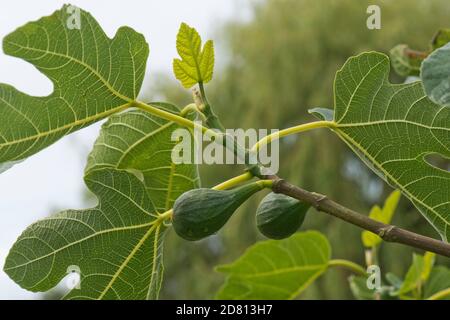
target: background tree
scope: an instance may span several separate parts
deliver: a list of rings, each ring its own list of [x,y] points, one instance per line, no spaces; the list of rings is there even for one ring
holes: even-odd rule
[[[223,55],[219,55],[215,79],[207,89],[209,98],[226,127],[231,127],[238,113],[245,128],[283,128],[294,124],[313,120],[306,110],[312,107],[332,107],[333,80],[336,71],[348,57],[366,50],[386,52],[399,43],[407,43],[413,48],[422,49],[438,28],[447,27],[450,10],[445,0],[391,1],[268,0],[255,5],[252,10],[253,16],[249,22],[231,22],[218,28],[216,38]],[[391,190],[352,155],[346,146],[326,130],[313,132],[281,141],[280,148],[281,175],[293,183],[324,194],[358,211],[365,212],[376,202],[380,202]],[[162,293],[162,298],[199,298],[212,297],[223,279],[221,275],[211,272],[213,266],[230,261],[240,255],[249,245],[263,238],[256,233],[254,214],[257,203],[256,199],[247,202],[218,236],[196,243],[183,242],[171,232],[167,240],[165,284]],[[307,216],[303,229],[316,229],[325,233],[330,240],[335,254],[354,261],[364,262],[364,253],[359,245],[360,230],[341,221],[312,213]],[[346,273],[331,270],[307,290],[302,298],[351,298]],[[409,202],[403,199],[393,223],[411,230],[436,237],[436,233]],[[398,274],[404,274],[411,260],[411,249],[393,244],[384,244],[390,248],[381,252],[380,264]],[[164,92],[165,98],[182,106],[191,100],[190,93],[181,89],[172,77],[160,82],[152,92]],[[381,30],[366,29],[367,7],[371,4],[379,4],[383,21]],[[220,171],[205,167],[201,168],[204,185],[212,185],[228,171],[229,176],[238,173],[236,168],[230,166]],[[405,80],[392,74],[393,83]],[[441,263],[449,263],[442,259]]]

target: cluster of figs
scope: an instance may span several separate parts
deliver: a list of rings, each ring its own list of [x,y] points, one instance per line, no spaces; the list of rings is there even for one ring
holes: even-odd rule
[[[217,190],[205,188],[194,189],[187,192],[180,196],[174,203],[172,224],[176,233],[181,237],[187,240],[194,241],[202,239],[215,233],[221,229],[240,205],[251,196],[265,187],[260,182],[254,182],[229,190]],[[257,209],[256,220],[258,229],[262,234],[271,239],[281,239],[286,238],[296,232],[303,222],[310,205],[298,200],[282,194],[272,192],[263,198]]]

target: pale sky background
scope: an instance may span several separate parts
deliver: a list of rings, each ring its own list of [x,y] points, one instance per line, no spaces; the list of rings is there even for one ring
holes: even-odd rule
[[[0,265],[2,270],[7,252],[21,232],[31,223],[51,213],[64,209],[79,209],[83,204],[83,186],[82,177],[87,154],[91,148],[99,130],[98,123],[65,138],[0,175]],[[70,3],[90,12],[98,21],[108,35],[112,38],[119,26],[128,25],[144,35],[150,46],[150,56],[144,86],[150,84],[153,71],[171,73],[171,61],[176,56],[175,39],[180,22],[185,22],[196,27],[204,39],[213,36],[215,31],[220,24],[230,19],[250,19],[249,5],[255,1],[237,0],[193,0],[189,1],[179,0],[156,1],[152,0],[78,0],[72,0]],[[52,13],[68,1],[52,0],[14,0],[0,3],[0,39],[25,23]],[[7,56],[1,51],[0,56],[0,83],[9,83],[25,93],[33,95],[48,95],[52,89],[50,81],[30,64],[22,60]],[[4,272],[0,270],[0,299],[38,299],[39,295],[25,291],[10,280]],[[216,46],[220,48],[220,38],[214,38]]]

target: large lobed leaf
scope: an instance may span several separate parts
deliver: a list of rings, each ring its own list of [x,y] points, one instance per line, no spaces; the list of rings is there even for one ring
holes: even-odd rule
[[[81,272],[80,289],[74,289],[65,297],[69,299],[143,299],[155,296],[155,288],[159,288],[161,279],[159,270],[162,266],[161,235],[164,227],[156,222],[155,209],[143,185],[133,174],[112,169],[94,170],[85,177],[86,186],[97,196],[99,203],[97,207],[85,210],[68,210],[35,223],[24,231],[12,248],[6,260],[4,271],[23,288],[33,291],[47,291],[56,285],[66,274],[68,266],[77,266]]]
[[[171,134],[179,127],[173,123],[155,117],[139,110],[131,110],[111,117],[104,125],[89,157],[85,179],[87,185],[99,199],[99,205],[94,209],[64,212],[34,224],[21,235],[11,250],[5,265],[5,270],[12,279],[28,290],[37,291],[46,291],[60,281],[69,266],[76,265],[81,269],[81,290],[73,289],[66,298],[113,299],[157,299],[163,276],[162,248],[165,226],[155,222],[157,214],[170,209],[175,199],[187,190],[197,187],[199,182],[197,167],[193,164],[174,164],[171,159],[171,151],[175,143],[171,141]],[[152,103],[170,112],[178,112],[178,108],[170,104]]]
[[[330,126],[337,135],[346,142],[357,155],[382,178],[409,198],[446,241],[450,240],[450,172],[440,169],[428,163],[425,157],[431,154],[436,154],[450,159],[450,108],[433,103],[425,94],[421,82],[395,85],[388,82],[389,60],[383,53],[369,52],[350,58],[336,75],[335,82],[335,105],[334,116]],[[329,116],[329,111],[325,114],[319,109],[311,111],[323,119]]]
[[[111,117],[104,126],[90,155],[85,177],[86,186],[100,199],[97,208],[85,210],[68,210],[33,224],[19,238],[9,253],[4,268],[11,278],[24,288],[34,291],[46,291],[58,283],[66,274],[69,267],[76,266],[81,270],[81,290],[73,289],[65,298],[104,299],[158,299],[163,274],[162,245],[165,227],[157,218],[159,213],[169,210],[179,195],[200,185],[196,164],[173,164],[170,154],[176,142],[171,141],[172,133],[180,126],[138,110],[133,110]],[[6,85],[0,85],[0,109],[5,115],[0,126],[0,171],[47,146],[64,135],[102,118],[130,107],[141,87],[148,51],[148,47],[143,37],[127,27],[119,29],[114,39],[109,40],[89,13],[81,11],[81,30],[66,30],[66,6],[52,15],[26,25],[6,38],[4,44],[5,52],[22,58],[32,63],[54,82],[54,92],[48,97],[30,97]],[[177,114],[179,109],[170,104],[154,103],[159,107]]]
[[[328,241],[321,233],[313,231],[309,231],[295,234],[285,240],[271,240],[260,242],[249,248],[245,254],[231,264],[217,267],[217,271],[227,273],[227,280],[217,295],[217,299],[292,299],[296,297],[310,284],[327,269],[331,251]]]
[[[53,14],[22,26],[4,38],[3,49],[5,53],[28,61],[51,80],[55,88],[51,95],[44,97],[29,96],[6,84],[0,84],[0,170],[5,170],[13,164],[39,151],[53,143],[63,136],[128,107],[138,94],[143,80],[149,49],[144,37],[130,28],[121,26],[113,39],[109,39],[93,17],[87,12],[80,10],[81,18],[80,29],[70,29],[65,25],[70,16],[67,12],[67,5]]]
[[[412,76],[419,76],[420,72],[420,68],[423,61],[427,54],[420,52],[411,50],[407,45],[401,44],[391,49],[389,53],[392,65],[396,73],[403,77]]]

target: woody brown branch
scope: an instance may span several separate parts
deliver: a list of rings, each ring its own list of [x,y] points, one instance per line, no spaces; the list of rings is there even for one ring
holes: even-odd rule
[[[318,211],[326,213],[378,235],[386,242],[398,243],[438,254],[443,256],[450,257],[450,244],[445,242],[428,237],[391,225],[374,220],[365,215],[359,213],[343,206],[337,203],[323,195],[308,191],[294,185],[276,176],[270,176],[269,178],[275,180],[272,188],[274,192],[284,194],[307,203],[314,207]]]

